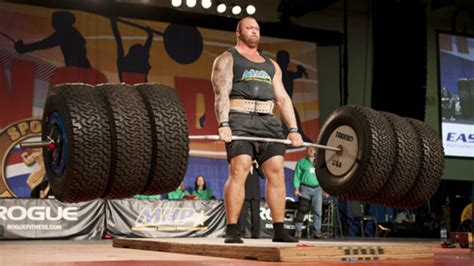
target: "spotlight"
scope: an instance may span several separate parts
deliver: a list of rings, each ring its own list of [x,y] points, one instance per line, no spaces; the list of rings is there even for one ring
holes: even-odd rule
[[[212,5],[212,1],[210,0],[202,0],[201,3],[202,7],[205,9],[207,9],[211,7]]]
[[[181,6],[182,2],[182,0],[172,0],[171,3],[173,7],[177,7]]]
[[[241,13],[242,9],[240,6],[236,5],[232,7],[232,14],[237,15],[239,15]]]
[[[249,5],[246,7],[246,11],[248,15],[252,15],[255,14],[256,10],[255,6],[253,5]]]
[[[190,8],[192,8],[196,6],[197,2],[197,0],[186,0],[186,5]]]
[[[218,5],[217,8],[217,12],[219,13],[223,13],[227,10],[227,6],[224,4],[222,3]]]

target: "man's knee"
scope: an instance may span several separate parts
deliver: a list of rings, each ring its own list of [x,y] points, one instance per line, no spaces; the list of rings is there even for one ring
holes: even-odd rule
[[[284,173],[284,157],[282,156],[274,156],[266,160],[262,163],[261,164],[265,172],[265,174],[273,174],[273,175],[277,174]]]
[[[230,164],[230,179],[233,181],[238,182],[242,182],[244,183],[247,176],[250,170],[252,164],[251,157],[247,155],[241,155],[231,159]]]

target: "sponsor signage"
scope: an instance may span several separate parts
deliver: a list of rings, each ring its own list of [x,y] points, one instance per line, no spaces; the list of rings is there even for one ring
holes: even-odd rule
[[[100,200],[71,204],[65,204],[53,199],[0,199],[0,239],[33,239],[37,238],[44,239],[101,239],[104,231],[105,207],[104,201]]]

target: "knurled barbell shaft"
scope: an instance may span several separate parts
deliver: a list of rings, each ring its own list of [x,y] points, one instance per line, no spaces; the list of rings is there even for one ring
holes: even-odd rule
[[[236,136],[232,136],[232,140],[245,140],[249,141],[266,142],[278,143],[287,144],[292,144],[291,140],[285,139],[264,138],[260,137],[237,136]],[[303,142],[302,146],[307,147],[313,147],[340,152],[342,149],[338,147],[333,147],[317,144],[307,142]],[[191,140],[220,140],[219,136],[217,135],[192,135],[188,137]]]

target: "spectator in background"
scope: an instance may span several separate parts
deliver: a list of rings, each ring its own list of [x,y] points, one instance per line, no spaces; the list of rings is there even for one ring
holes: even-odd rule
[[[455,120],[454,116],[455,112],[455,101],[452,95],[447,88],[443,87],[441,91],[441,95],[442,119],[449,119],[453,121]]]
[[[256,161],[254,161],[252,167],[248,176],[245,183],[245,198],[240,214],[238,222],[239,228],[240,228],[241,236],[245,237],[246,228],[248,224],[252,238],[256,239],[260,238],[260,178],[264,176]],[[247,223],[247,216],[250,209],[251,215],[250,224]]]
[[[296,229],[295,234],[295,238],[301,238],[301,234],[302,230],[304,217],[307,213],[312,212],[314,216],[313,215],[314,238],[318,239],[322,238],[321,228],[322,224],[322,213],[323,197],[326,198],[330,195],[325,193],[320,186],[316,174],[314,164],[316,148],[314,147],[307,147],[306,151],[307,153],[305,157],[297,161],[294,173],[293,186],[294,184],[294,195],[299,197],[299,204],[297,213],[295,219],[295,225]]]
[[[192,195],[195,195],[197,200],[198,199],[201,200],[214,199],[213,193],[211,188],[207,186],[205,178],[201,175],[200,175],[196,177],[195,181],[194,190],[192,191]]]
[[[167,195],[169,200],[174,200],[183,199],[184,196],[189,195],[190,195],[188,191],[185,190],[185,188],[184,181],[182,181],[179,186],[175,191],[167,193],[169,194]]]

